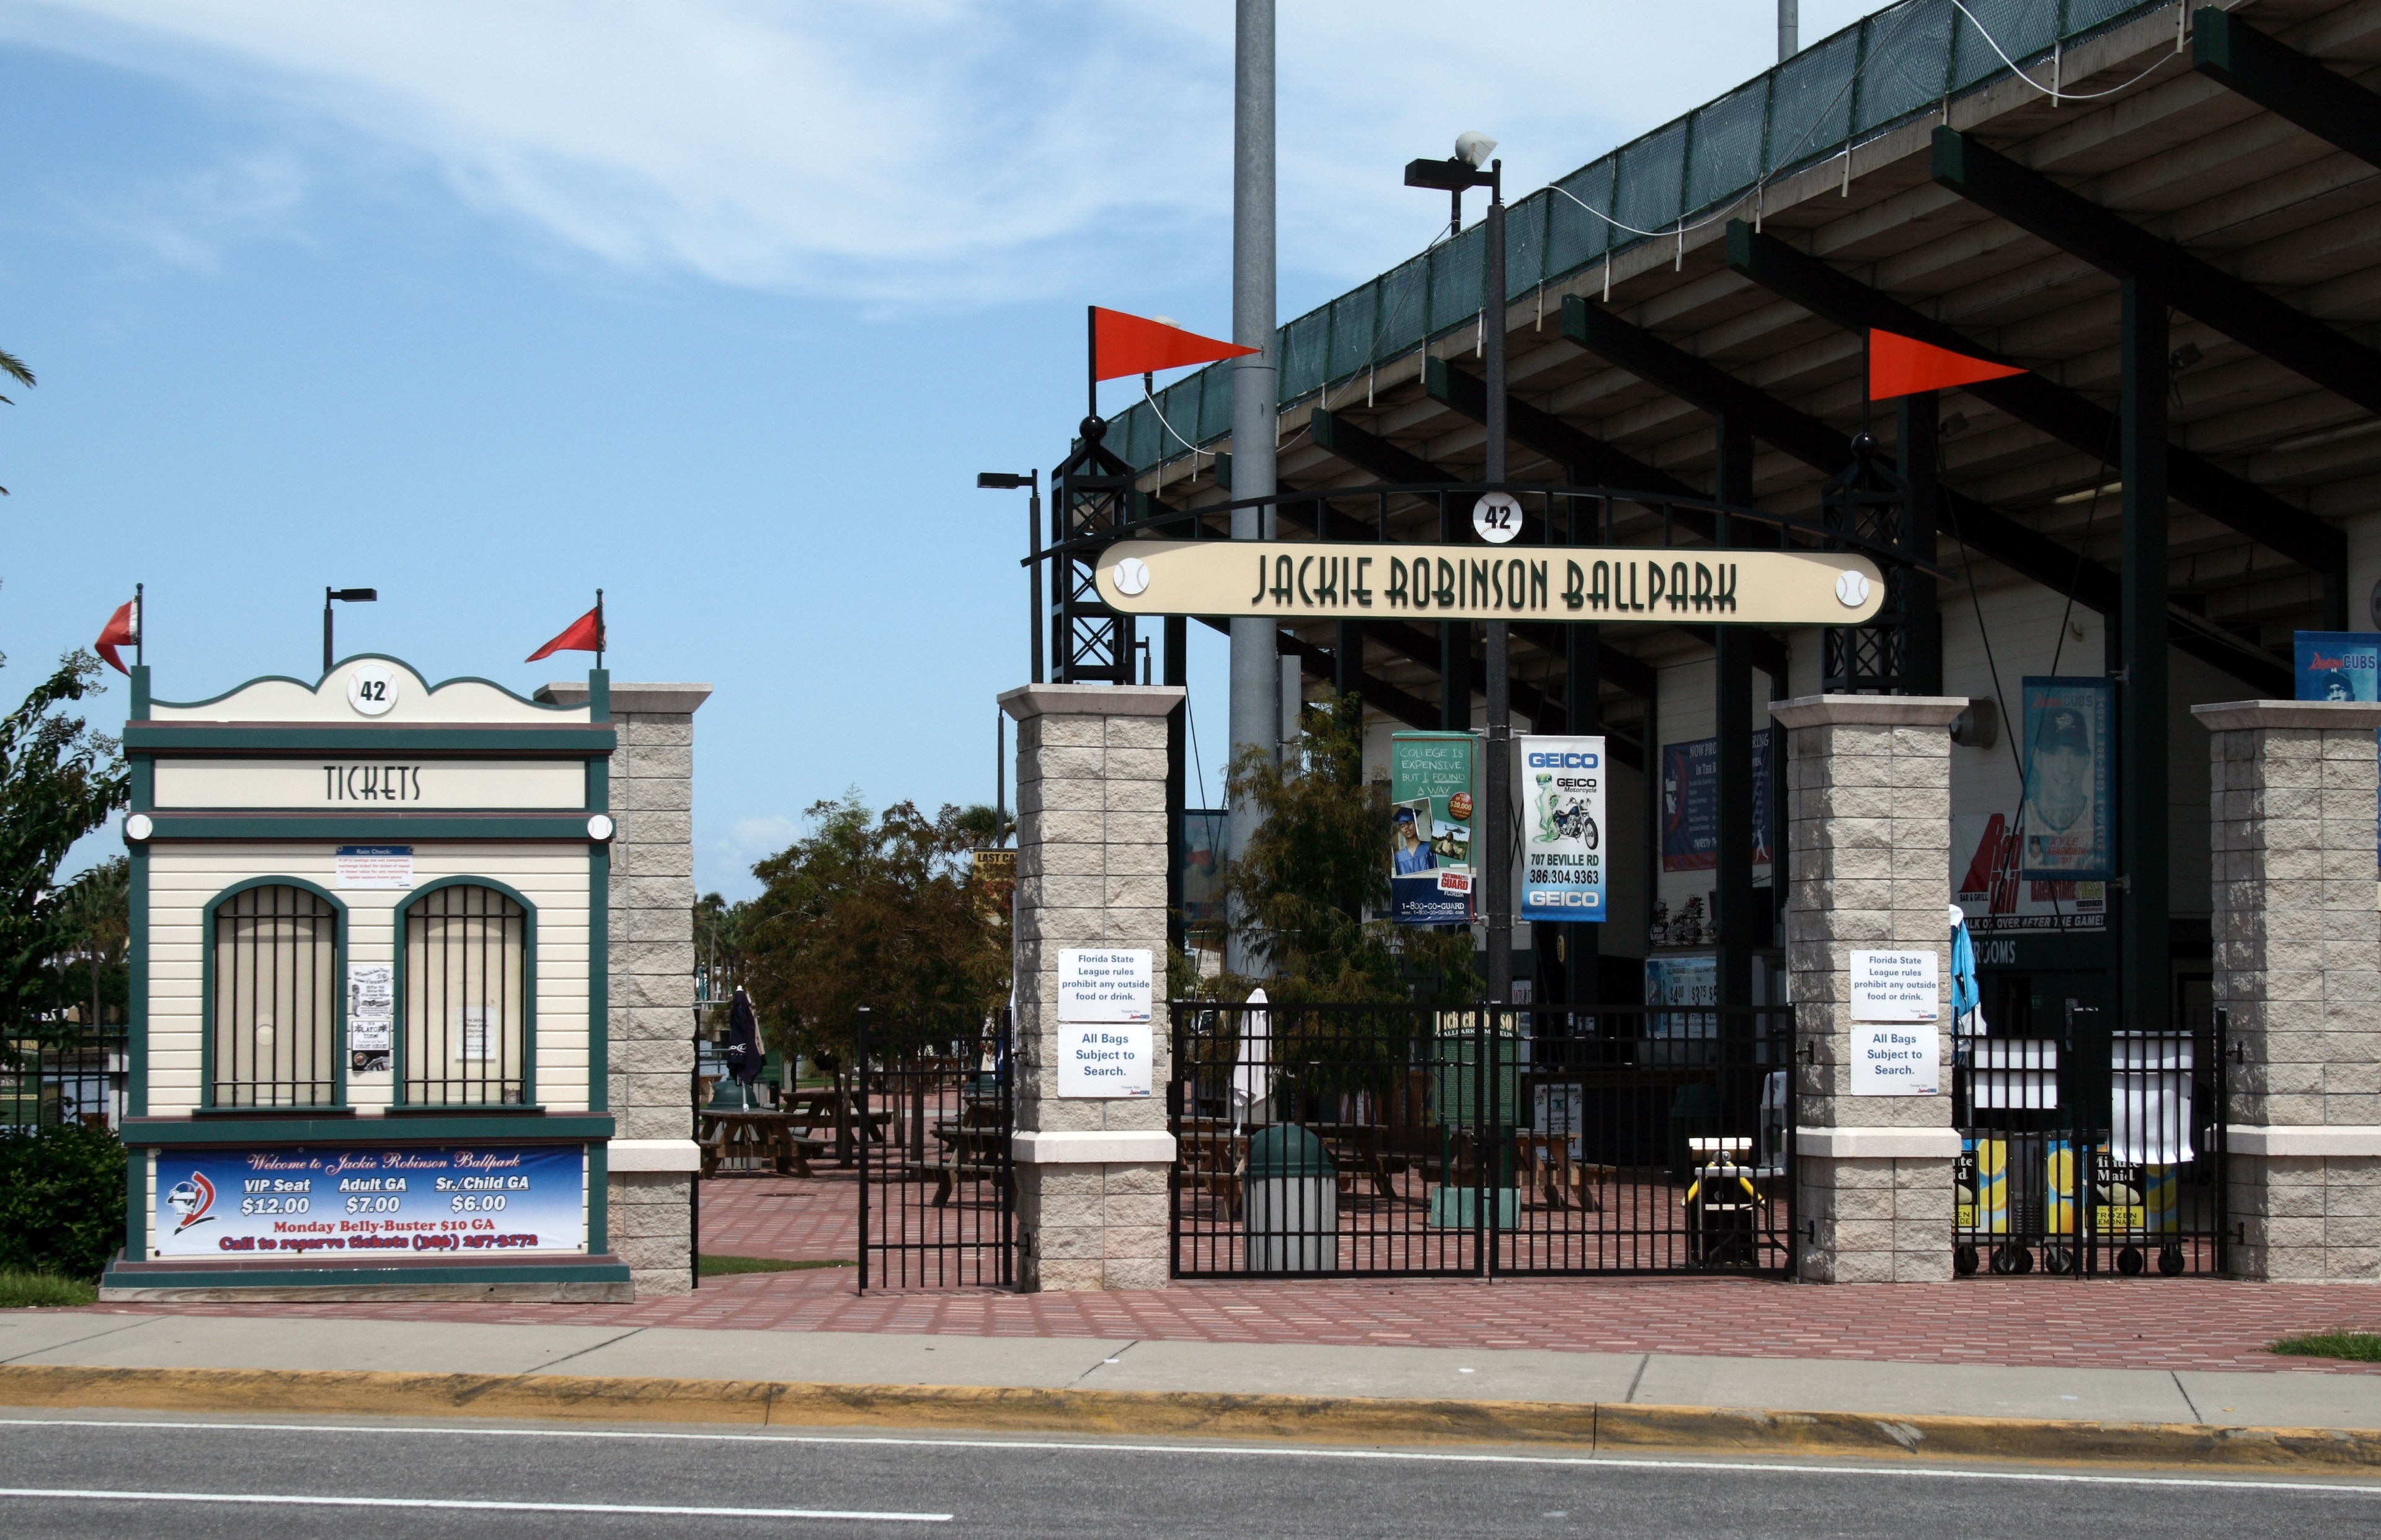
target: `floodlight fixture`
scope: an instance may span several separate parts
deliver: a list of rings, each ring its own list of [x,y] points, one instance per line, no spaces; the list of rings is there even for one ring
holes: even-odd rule
[[[327,676],[335,663],[333,602],[367,603],[378,601],[376,588],[356,588],[336,589],[325,585],[323,620],[323,673]]]
[[[978,474],[976,484],[979,489],[1002,490],[1013,490],[1026,487],[1032,483],[1030,476],[1012,473],[984,471]]]
[[[1038,468],[1026,473],[980,471],[976,484],[980,490],[1029,490],[1029,555],[1025,563],[1029,569],[1029,622],[1031,677],[1035,685],[1045,681],[1042,627],[1043,579],[1041,528],[1042,511]]]

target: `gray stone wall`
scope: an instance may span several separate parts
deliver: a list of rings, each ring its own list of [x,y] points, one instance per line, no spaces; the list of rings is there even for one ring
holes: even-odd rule
[[[617,1140],[685,1142],[690,1162],[692,1153],[693,1000],[691,804],[694,713],[712,691],[706,684],[615,684],[610,688],[612,720],[617,744],[610,767],[610,803],[616,825],[608,895],[608,1099]],[[690,1290],[692,1172],[664,1170],[612,1171],[607,1185],[610,1247],[628,1264],[638,1297]],[[586,699],[584,684],[555,684],[539,696],[569,703]]]
[[[1950,814],[1948,725],[1968,703],[1946,698],[1817,696],[1776,703],[1772,715],[1789,730],[1789,883],[1786,952],[1799,1037],[1791,1100],[1800,1137],[1792,1222],[1801,1233],[1800,1275],[1820,1282],[1924,1281],[1950,1277],[1956,1134],[1951,1128],[1949,989]],[[1932,949],[1942,962],[1941,1094],[1932,1096],[1852,1096],[1850,952],[1863,949]]]
[[[2241,702],[2192,708],[2211,732],[2214,1007],[2227,1015],[2226,1043],[2240,1045],[2242,1061],[2228,1066],[2231,1131],[2230,1216],[2240,1228],[2229,1259],[2233,1272],[2262,1279],[2381,1281],[2381,909],[2375,892],[2376,730],[2381,706],[2353,703]]]
[[[1185,692],[1178,688],[1044,685],[1009,691],[1001,704],[1018,722],[1017,770],[1019,837],[1015,920],[1019,1275],[1027,1290],[1164,1287],[1167,1281],[1168,1147],[1163,1159],[1067,1159],[1056,1155],[1071,1138],[1079,1150],[1096,1150],[1089,1136],[1120,1135],[1111,1148],[1141,1153],[1167,1144],[1164,1084],[1168,1073],[1169,1028],[1161,1004],[1153,1025],[1153,1095],[1143,1099],[1061,1099],[1057,1094],[1057,969],[1061,948],[1092,946],[1146,948],[1154,953],[1161,1002],[1166,950],[1166,716]]]

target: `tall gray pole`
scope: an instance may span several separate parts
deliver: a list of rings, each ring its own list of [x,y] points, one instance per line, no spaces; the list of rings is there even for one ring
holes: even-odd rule
[[[1232,339],[1262,351],[1233,360],[1231,495],[1236,499],[1268,496],[1275,493],[1277,386],[1276,228],[1275,0],[1237,0]],[[1262,618],[1243,617],[1231,621],[1229,673],[1229,740],[1235,757],[1252,747],[1272,756],[1277,748],[1280,689],[1274,624]],[[1242,857],[1254,832],[1254,809],[1236,802],[1230,810],[1227,855]],[[1239,508],[1232,514],[1231,537],[1255,541],[1271,535],[1270,519],[1255,508]],[[1237,932],[1227,945],[1227,966],[1244,974],[1260,971]]]
[[[1791,58],[1799,50],[1799,0],[1777,0],[1777,58],[1780,63]]]
[[[1508,1001],[1512,997],[1511,764],[1508,624],[1494,619],[1485,625],[1485,691],[1488,723],[1484,826],[1481,847],[1485,855],[1484,884],[1487,911],[1487,987],[1491,1001]],[[1507,479],[1506,251],[1505,210],[1501,197],[1501,161],[1492,163],[1484,282],[1485,391],[1487,398],[1485,480],[1495,484]]]

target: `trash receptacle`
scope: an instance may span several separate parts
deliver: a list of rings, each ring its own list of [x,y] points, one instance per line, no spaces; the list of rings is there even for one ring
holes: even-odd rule
[[[1282,1123],[1261,1130],[1250,1142],[1243,1209],[1249,1268],[1257,1272],[1306,1273],[1332,1271],[1337,1263],[1337,1169],[1319,1138],[1301,1126]]]

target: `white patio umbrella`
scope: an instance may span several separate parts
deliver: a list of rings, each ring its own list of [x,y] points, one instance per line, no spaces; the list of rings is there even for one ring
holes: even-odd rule
[[[1236,1134],[1251,1110],[1270,1099],[1273,1079],[1268,1012],[1264,1008],[1269,1002],[1262,987],[1252,992],[1246,1004],[1252,1008],[1241,1016],[1239,1047],[1229,1089]]]

